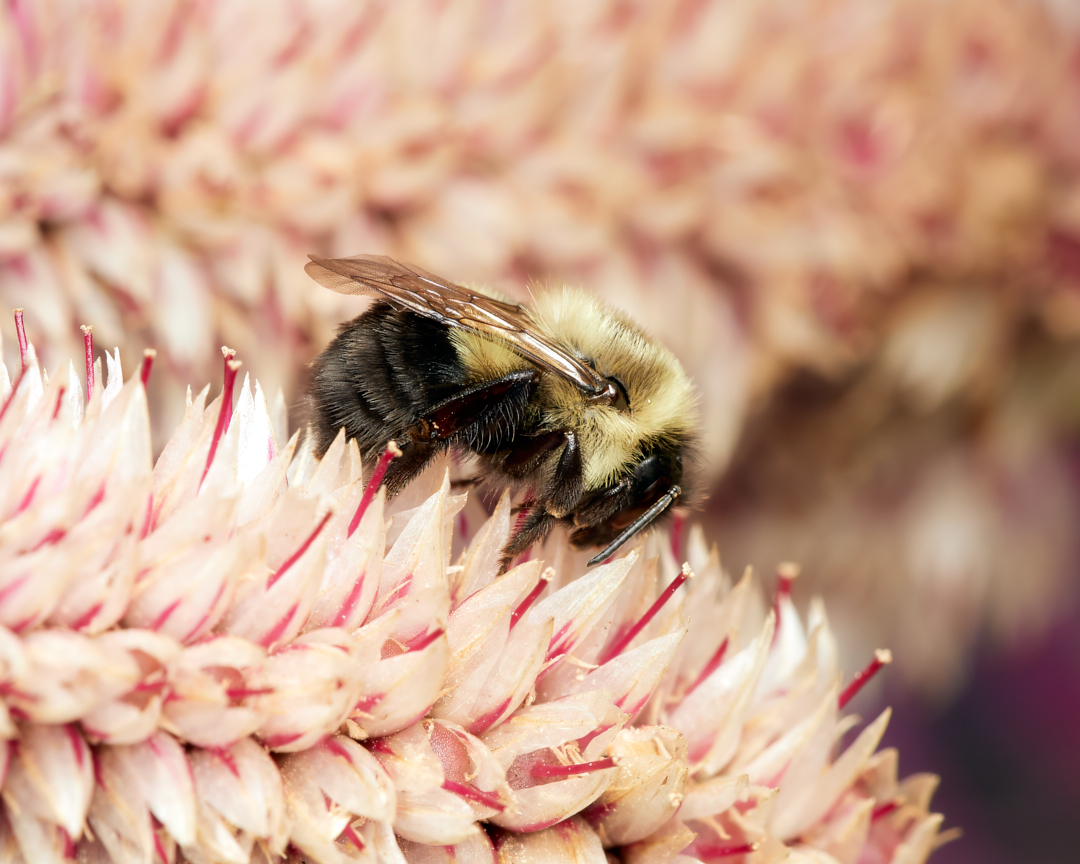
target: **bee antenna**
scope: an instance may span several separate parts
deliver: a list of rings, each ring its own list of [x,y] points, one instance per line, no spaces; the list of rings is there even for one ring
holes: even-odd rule
[[[592,566],[601,562],[612,555],[635,535],[646,528],[667,510],[671,507],[682,491],[680,486],[674,484],[665,494],[644,513],[626,528],[606,547],[599,553],[589,560],[587,566]]]

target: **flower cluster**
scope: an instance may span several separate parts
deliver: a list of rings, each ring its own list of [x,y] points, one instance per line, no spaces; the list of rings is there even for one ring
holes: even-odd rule
[[[829,464],[836,499],[798,514],[803,527],[824,511],[799,551],[822,573],[885,586],[875,623],[888,628],[897,608],[915,621],[938,608],[934,665],[904,645],[912,675],[954,677],[976,632],[1038,630],[1059,606],[1077,503],[1059,447],[1060,430],[1078,427],[1060,394],[1076,390],[1075,353],[1063,339],[1080,331],[1080,208],[1078,16],[1061,0],[845,0],[727,0],[715,3],[524,0],[515,3],[327,0],[289,3],[102,0],[11,0],[0,15],[0,300],[47,310],[37,342],[51,363],[75,352],[75,323],[93,319],[105,341],[133,354],[150,344],[162,353],[150,416],[161,439],[179,423],[184,382],[208,379],[214,344],[234,344],[272,387],[295,393],[297,372],[354,307],[310,284],[301,268],[306,252],[394,254],[452,278],[517,290],[528,277],[579,281],[626,309],[672,346],[701,388],[711,477],[732,463],[744,469],[763,502],[730,537],[763,536],[738,554],[759,559],[788,533],[789,481],[769,482],[771,453],[733,453],[748,418],[797,372],[856,377],[851,389],[887,397],[825,419],[853,433],[856,467]],[[851,517],[869,548],[843,557],[865,567],[841,567],[812,542]],[[969,544],[927,552],[922,513],[953,513]],[[869,487],[867,460],[900,449],[906,483]],[[933,434],[876,436],[911,401],[918,421],[934,409]],[[800,418],[766,414],[765,429],[807,429],[821,407],[796,398]],[[1015,500],[1041,500],[1048,483],[1054,504],[1027,521],[1016,520]],[[827,447],[804,434],[800,465],[823,464]],[[899,501],[904,512],[885,529],[863,516]],[[933,482],[943,469],[959,475],[960,501]],[[1028,576],[1019,586],[1008,550],[1015,548]],[[989,428],[994,440],[971,442],[969,430]]]
[[[897,781],[895,751],[875,752],[889,715],[885,712],[844,748],[840,739],[857,721],[841,711],[865,675],[841,692],[836,646],[820,603],[812,604],[805,627],[789,598],[790,574],[784,571],[771,611],[747,575],[732,585],[699,529],[690,532],[683,566],[658,536],[581,576],[582,557],[553,537],[536,558],[496,576],[513,516],[506,495],[488,516],[474,499],[452,493],[447,471],[429,472],[388,505],[377,482],[393,448],[365,484],[356,445],[339,437],[321,461],[283,435],[280,398],[270,410],[260,384],[236,386],[240,364],[226,351],[224,392],[207,405],[208,388],[188,399],[186,415],[153,464],[146,399],[149,354],[139,374],[123,382],[119,351],[107,356],[108,380],[101,388],[100,361],[87,363],[87,396],[75,371],[49,379],[40,372],[32,344],[20,342],[21,365],[13,381],[0,366],[0,795],[0,858],[13,861],[313,862],[606,861],[604,849],[618,849],[626,862],[815,862],[922,862],[939,841],[940,816],[929,814],[930,776]]]

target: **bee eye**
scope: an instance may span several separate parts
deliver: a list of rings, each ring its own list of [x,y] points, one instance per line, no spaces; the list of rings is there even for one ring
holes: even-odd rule
[[[618,378],[612,377],[608,377],[606,380],[614,384],[617,392],[616,398],[612,404],[618,411],[630,412],[630,405],[627,391],[624,385]]]

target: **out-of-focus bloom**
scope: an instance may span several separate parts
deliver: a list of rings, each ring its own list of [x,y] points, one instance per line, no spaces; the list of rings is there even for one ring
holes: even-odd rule
[[[0,374],[0,487],[12,491],[0,503],[0,849],[11,861],[283,862],[598,861],[611,849],[636,862],[720,861],[921,862],[940,840],[940,817],[928,813],[932,777],[896,781],[896,753],[875,753],[888,714],[868,725],[845,750],[837,742],[858,721],[840,710],[860,681],[842,691],[837,650],[820,602],[813,603],[804,629],[783,578],[771,613],[748,576],[733,586],[696,528],[681,568],[661,534],[640,540],[628,554],[581,575],[564,537],[552,537],[544,548],[553,566],[528,560],[498,578],[499,552],[511,530],[507,495],[488,517],[475,501],[451,495],[447,472],[436,466],[390,504],[365,488],[356,446],[340,438],[321,462],[278,438],[259,385],[237,387],[239,364],[227,351],[223,394],[207,406],[205,391],[189,400],[187,415],[152,466],[145,389],[148,366],[124,383],[117,352],[100,387],[100,363],[89,370],[88,401],[78,376],[42,376],[31,344],[16,375]],[[124,579],[96,579],[121,561]]]

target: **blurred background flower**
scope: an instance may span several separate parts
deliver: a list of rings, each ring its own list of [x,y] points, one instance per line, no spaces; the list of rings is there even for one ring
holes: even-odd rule
[[[703,393],[706,474],[714,488],[705,516],[731,570],[795,559],[805,564],[796,598],[823,591],[854,658],[883,640],[897,651],[895,680],[934,706],[963,699],[969,668],[994,669],[1001,648],[1033,659],[1075,606],[1080,474],[1080,8],[1068,0],[582,0],[338,2],[9,0],[0,16],[0,303],[32,309],[39,350],[47,369],[80,352],[78,324],[93,322],[101,344],[159,351],[150,408],[157,441],[177,426],[185,385],[209,379],[215,345],[234,345],[267,386],[298,401],[305,364],[358,305],[312,285],[301,270],[305,253],[388,252],[458,281],[484,283],[521,296],[528,280],[580,282],[631,312],[679,354]],[[1010,784],[985,778],[972,786],[984,795]],[[963,844],[953,844],[940,860],[963,860]]]

